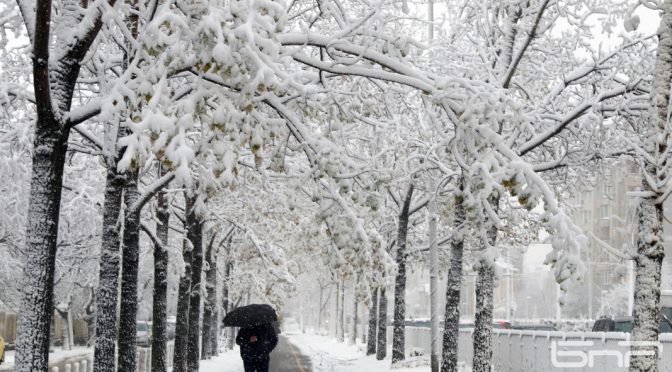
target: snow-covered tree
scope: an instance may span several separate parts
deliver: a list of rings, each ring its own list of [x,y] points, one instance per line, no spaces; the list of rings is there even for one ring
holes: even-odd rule
[[[641,140],[636,151],[636,157],[643,174],[638,212],[637,253],[633,252],[635,264],[635,279],[632,340],[636,342],[656,342],[658,337],[660,312],[660,295],[662,260],[665,254],[663,244],[663,202],[669,194],[670,187],[667,181],[669,171],[667,167],[668,161],[670,84],[672,84],[672,2],[665,1],[660,5],[663,12],[658,35],[657,54],[650,96],[650,108],[637,127]],[[630,362],[630,371],[636,372],[649,371],[658,371],[658,347],[635,345]]]

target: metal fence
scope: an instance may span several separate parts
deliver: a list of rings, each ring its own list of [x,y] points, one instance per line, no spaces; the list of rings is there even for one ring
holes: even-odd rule
[[[626,343],[630,341],[630,333],[573,332],[523,331],[494,329],[493,334],[493,351],[492,364],[496,372],[547,371],[624,372],[628,370],[627,365],[631,347]],[[430,353],[430,332],[429,328],[406,327],[406,349],[418,348]],[[659,338],[659,370],[664,371],[672,371],[672,334],[661,334]],[[459,336],[459,345],[458,350],[459,360],[471,367],[473,356],[473,347],[472,343],[473,329],[461,329]]]
[[[80,355],[70,356],[60,358],[49,363],[49,372],[93,372],[93,351],[91,350]],[[138,372],[151,372],[151,347],[138,347],[137,355],[138,365]],[[166,355],[168,368],[172,368],[173,364],[174,342],[170,341],[167,345],[167,350]],[[13,371],[13,365],[0,365],[0,372],[9,372]]]

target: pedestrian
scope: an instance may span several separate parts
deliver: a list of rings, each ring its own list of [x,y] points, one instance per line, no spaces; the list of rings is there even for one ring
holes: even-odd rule
[[[261,325],[244,327],[239,330],[236,339],[236,344],[240,346],[240,353],[243,360],[245,372],[268,372],[269,368],[270,354],[277,344],[278,338],[273,326],[269,323]]]

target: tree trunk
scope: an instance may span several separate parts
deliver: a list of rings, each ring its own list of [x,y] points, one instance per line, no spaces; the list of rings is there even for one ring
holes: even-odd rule
[[[663,204],[655,202],[654,198],[643,198],[639,207],[639,230],[637,244],[638,254],[635,259],[635,280],[633,318],[634,323],[631,340],[635,342],[657,342],[659,333],[661,278],[662,263],[664,257],[663,234]],[[630,360],[630,372],[658,371],[658,357],[659,351],[657,346],[643,346],[633,345]]]
[[[107,171],[103,213],[103,226],[102,241],[99,265],[99,282],[96,297],[95,324],[95,342],[93,368],[94,372],[115,372],[115,352],[117,336],[117,320],[119,295],[118,290],[120,267],[120,229],[118,225],[122,201],[123,189],[126,179],[125,174],[117,172],[116,161],[108,166]]]
[[[49,114],[48,118],[38,109],[38,116],[35,133],[29,205],[25,263],[23,271],[22,287],[26,289],[22,293],[19,326],[16,341],[17,352],[14,370],[18,372],[47,372],[50,328],[53,310],[53,287],[63,172],[68,135],[59,130],[59,123]]]
[[[161,244],[155,244],[154,249],[154,284],[152,318],[153,322],[152,329],[151,366],[153,372],[166,372],[168,367],[167,362],[167,289],[169,256],[168,253],[168,237],[170,217],[170,212],[168,209],[168,203],[165,192],[161,191],[157,196],[157,208],[156,215],[157,219],[156,230],[156,235]],[[158,177],[161,177],[164,173],[160,165]]]
[[[371,305],[369,309],[368,329],[367,342],[367,350],[366,354],[371,355],[376,354],[376,335],[378,324],[378,290],[377,288],[373,290]]]
[[[397,273],[395,278],[394,317],[392,345],[392,364],[396,363],[405,359],[405,303],[406,273],[406,245],[410,204],[413,193],[414,187],[411,183],[408,189],[402,208],[399,215],[399,220],[397,240],[397,254],[396,258],[397,268]]]
[[[137,292],[138,276],[139,250],[140,208],[134,212],[132,208],[139,198],[137,175],[132,173],[124,189],[124,201],[127,212],[125,218],[123,237],[122,253],[121,298],[119,325],[118,356],[117,368],[119,372],[133,372],[137,370],[137,344],[136,346],[138,296]]]
[[[488,259],[482,258],[478,269],[478,273],[475,290],[476,294],[476,307],[475,322],[473,338],[473,372],[488,372],[491,370],[492,348],[493,299],[495,272],[492,262]],[[497,233],[497,228],[494,226],[488,230],[487,235],[489,245],[493,247],[496,243]],[[495,211],[499,208],[494,207]]]
[[[358,319],[357,315],[358,309],[358,303],[355,291],[357,290],[353,286],[353,306],[352,325],[350,329],[350,333],[349,338],[352,345],[356,345],[357,331],[357,325]]]
[[[463,199],[461,195],[456,195],[455,200],[455,213],[453,221],[454,231],[455,236],[451,243],[450,269],[447,277],[446,290],[446,298],[442,355],[441,372],[458,372],[458,343],[459,339],[460,301],[460,290],[462,286],[463,274],[463,267],[464,239],[461,231],[465,218]]]
[[[439,330],[438,307],[438,264],[437,225],[438,221],[437,200],[436,201],[437,193],[435,181],[430,173],[428,184],[428,189],[431,194],[428,206],[428,239],[430,247],[429,257],[430,263],[429,272],[430,270],[430,332],[431,336],[430,357],[430,362],[431,372],[439,372]]]
[[[115,349],[118,335],[117,328],[117,318],[119,298],[120,254],[120,221],[122,197],[126,183],[133,175],[128,172],[119,172],[117,166],[127,148],[117,148],[119,139],[131,133],[130,127],[121,127],[122,118],[118,122],[112,125],[116,130],[116,134],[106,132],[105,140],[111,139],[114,143],[108,144],[113,154],[106,153],[104,158],[106,165],[106,184],[103,217],[103,236],[99,266],[99,282],[96,307],[96,336],[93,366],[94,372],[113,372],[115,368]],[[128,25],[132,31],[133,37],[137,38],[138,17],[133,15],[128,18]],[[130,40],[126,40],[127,51],[124,56],[122,63],[123,70],[127,70],[130,57],[128,53],[132,48]]]
[[[476,306],[475,325],[473,337],[473,348],[474,352],[473,361],[473,372],[490,372],[492,352],[492,322],[493,318],[492,313],[493,305],[494,269],[489,262],[482,261],[478,271],[476,283]]]
[[[345,283],[344,278],[340,283],[340,294],[339,292],[340,300],[340,306],[338,310],[338,326],[339,324],[338,333],[338,342],[345,342],[345,305],[346,307],[345,300]]]
[[[324,288],[320,283],[320,294],[318,308],[318,312],[317,325],[316,330],[317,328],[317,333],[320,334],[322,322],[322,312],[323,314],[322,308],[324,292]]]
[[[334,314],[333,317],[334,321],[333,332],[334,337],[338,338],[338,330],[339,324],[338,315],[340,314],[339,307],[340,298],[339,291],[339,283],[337,280],[335,284],[336,285],[335,304]]]
[[[218,336],[220,331],[219,312],[219,307],[215,305],[213,308],[213,324],[210,331],[211,347],[211,356],[216,358],[219,354],[219,338]],[[217,298],[216,293],[214,299],[216,305],[217,302]],[[215,269],[215,279],[216,281],[216,276],[217,271]],[[215,262],[216,265],[216,259]]]
[[[138,186],[138,174],[136,170],[128,170],[126,176],[126,183],[124,187],[124,196],[125,212],[124,229],[122,241],[121,283],[119,320],[117,368],[119,372],[135,372],[137,368],[137,319],[138,297],[137,289],[138,285],[140,224],[142,205],[133,210],[140,197]],[[128,68],[133,55],[133,41],[137,39],[139,19],[137,12],[131,12],[125,22],[129,30],[133,40],[127,39],[125,41],[126,48],[124,52],[123,65],[124,70]],[[132,10],[137,10],[137,0],[131,0],[129,4]],[[130,133],[130,128],[125,128],[119,132]]]
[[[31,184],[27,218],[25,257],[22,280],[22,288],[19,325],[16,337],[16,352],[14,372],[45,372],[48,368],[49,339],[53,310],[53,288],[63,173],[69,133],[68,123],[60,122],[55,114],[56,110],[65,114],[70,110],[74,89],[80,69],[80,63],[90,46],[89,36],[95,37],[97,30],[91,30],[77,41],[69,44],[67,50],[60,50],[55,64],[50,64],[50,44],[52,1],[46,0],[35,3],[33,43],[32,54],[33,87],[37,114],[33,143]],[[55,102],[58,108],[52,107]]]
[[[194,215],[188,219],[193,222],[188,226],[187,231],[188,237],[192,244],[193,248],[191,279],[191,285],[189,311],[189,325],[188,336],[187,359],[188,372],[198,372],[199,368],[200,354],[199,342],[201,333],[200,331],[201,299],[201,280],[203,264],[203,245],[202,241],[203,229],[203,224],[202,217],[192,208],[188,213]],[[195,203],[196,195],[194,199],[193,203]]]
[[[184,272],[180,278],[176,319],[176,326],[173,365],[173,372],[187,372],[187,350],[189,327],[189,313],[191,285],[193,248],[188,236],[188,232],[189,226],[193,224],[193,214],[187,212],[193,209],[193,199],[185,196],[185,219],[184,224],[185,236],[183,240],[183,260],[185,267]]]
[[[387,339],[386,335],[387,323],[387,297],[385,288],[384,287],[380,289],[379,297],[378,314],[377,343],[376,348],[376,356],[377,360],[381,360],[385,359],[387,351]]]
[[[359,321],[360,325],[360,330],[358,331],[361,336],[361,341],[359,342],[368,346],[367,341],[368,343],[368,337],[367,337],[369,321],[368,323],[368,315],[369,315],[366,309],[362,309],[362,316]]]
[[[229,336],[227,342],[227,346],[229,350],[233,350],[234,349],[236,332],[237,330],[236,328],[230,327],[229,330]],[[227,270],[228,270],[227,278],[229,278],[234,269],[234,263],[229,261]],[[229,311],[234,309],[235,302],[233,302],[231,298],[230,299],[231,293],[229,290],[229,303],[228,307]]]
[[[215,319],[216,295],[216,262],[215,253],[213,250],[215,235],[213,234],[206,250],[206,260],[207,264],[206,279],[205,283],[207,296],[204,305],[204,312],[202,338],[202,346],[201,359],[210,359],[213,354],[212,335],[213,328],[216,329]]]
[[[228,260],[228,256],[224,263],[224,271],[222,285],[222,298],[223,304],[222,309],[223,313],[222,320],[228,313],[231,306],[231,302],[229,296],[229,278],[231,270],[231,266]],[[229,341],[232,337],[233,329],[229,327],[225,328],[226,336],[226,343],[225,345],[228,349]],[[230,253],[230,245],[228,249]]]
[[[68,351],[72,349],[72,342],[70,330],[70,324],[69,309],[64,311],[57,309],[56,310],[61,318],[62,347],[62,350]]]
[[[642,156],[645,165],[645,169],[654,185],[649,184],[649,178],[644,177],[642,183],[642,192],[649,195],[642,197],[638,210],[637,255],[634,260],[636,269],[633,313],[634,323],[631,340],[637,343],[648,342],[649,346],[632,345],[629,371],[634,372],[658,372],[657,362],[659,351],[657,346],[659,329],[660,307],[661,266],[664,257],[663,232],[664,221],[662,193],[669,183],[665,181],[669,174],[667,169],[669,161],[668,146],[670,138],[669,121],[670,86],[672,82],[672,1],[665,1],[662,6],[663,12],[658,32],[659,38],[656,61],[650,98],[651,105],[643,133],[648,137],[644,141],[644,149],[653,161]],[[661,189],[657,183],[664,185]]]

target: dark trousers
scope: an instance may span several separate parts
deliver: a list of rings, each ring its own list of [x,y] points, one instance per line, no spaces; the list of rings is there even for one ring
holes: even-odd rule
[[[245,372],[268,372],[269,368],[269,363],[270,359],[268,356],[264,358],[243,359],[244,367]]]

